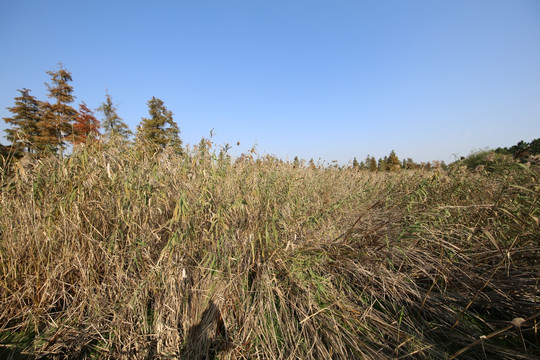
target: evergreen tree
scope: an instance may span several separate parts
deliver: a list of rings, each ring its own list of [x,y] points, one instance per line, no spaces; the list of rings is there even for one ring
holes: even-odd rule
[[[293,161],[293,166],[294,168],[298,168],[300,166],[300,162],[298,156],[295,156],[294,160]]]
[[[403,166],[407,169],[417,169],[419,167],[418,164],[415,163],[412,158],[407,158],[407,160],[405,162],[405,166]]]
[[[178,152],[182,152],[182,142],[179,136],[180,132],[177,124],[173,119],[173,113],[166,109],[162,100],[154,97],[148,102],[150,118],[143,118],[138,128],[138,132],[137,137],[159,148],[164,148],[168,146],[175,148]]]
[[[387,169],[390,171],[395,171],[400,170],[401,165],[400,162],[399,158],[396,155],[394,150],[392,150],[389,156],[388,156],[386,164],[387,164]]]
[[[55,147],[59,146],[63,149],[65,140],[72,134],[72,127],[78,112],[70,105],[74,100],[73,91],[73,87],[68,83],[72,81],[71,73],[62,68],[62,64],[57,72],[50,71],[46,72],[51,76],[51,84],[46,84],[49,92],[48,97],[57,101],[52,104],[48,104],[44,107],[48,113],[47,120],[52,124],[41,124],[48,128],[54,127],[57,139],[49,145]]]
[[[34,152],[36,138],[39,134],[39,129],[37,124],[40,119],[40,114],[39,103],[30,93],[30,89],[19,90],[20,96],[15,98],[15,106],[8,108],[8,109],[13,115],[11,118],[2,118],[6,123],[10,124],[12,128],[5,130],[7,140],[11,142],[11,149],[20,155],[24,152]]]
[[[377,165],[377,170],[381,171],[385,171],[387,170],[386,157],[383,159],[384,158],[379,158]]]
[[[93,112],[88,108],[83,101],[79,106],[78,114],[73,125],[73,137],[72,142],[75,144],[85,143],[88,141],[88,137],[95,138],[100,135],[99,130],[100,124],[98,120],[94,117]]]
[[[376,171],[377,171],[377,162],[375,158],[373,157],[369,157],[368,155],[369,160],[368,164],[369,168],[369,170],[373,172]]]
[[[532,141],[531,142],[529,146],[530,154],[532,155],[536,155],[540,154],[540,138],[538,138]]]
[[[516,159],[524,159],[528,157],[530,155],[528,149],[530,144],[522,140],[515,145],[510,148],[510,151]]]
[[[38,128],[38,136],[35,137],[34,145],[37,152],[42,153],[49,153],[56,154],[58,150],[59,146],[61,146],[62,141],[61,139],[62,135],[56,121],[57,119],[51,104],[49,102],[39,101],[40,118],[36,124]]]
[[[360,165],[357,160],[355,156],[353,160],[352,166],[354,170],[358,170],[360,169]]]
[[[526,150],[528,148],[529,144],[526,142],[522,140],[517,143],[517,144],[512,146],[510,149],[511,152],[515,154],[515,153]]]
[[[522,140],[517,143],[509,148],[505,147],[503,148],[499,147],[494,151],[499,154],[510,154],[516,158],[524,158],[530,155],[535,155],[540,154],[540,138],[531,141],[531,143],[528,143]]]
[[[104,118],[101,123],[104,131],[104,137],[110,140],[113,138],[119,138],[125,141],[129,140],[129,137],[133,134],[128,127],[117,114],[117,107],[113,104],[111,96],[106,91],[106,101],[101,104],[96,110],[103,113]]]

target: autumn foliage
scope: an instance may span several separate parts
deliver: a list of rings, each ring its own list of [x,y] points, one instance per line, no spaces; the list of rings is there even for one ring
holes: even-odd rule
[[[72,80],[71,73],[60,66],[59,70],[46,72],[51,76],[51,84],[46,84],[48,91],[48,96],[55,102],[41,101],[32,96],[29,89],[18,90],[21,96],[15,98],[15,105],[7,109],[14,115],[3,120],[12,126],[6,130],[8,140],[12,143],[11,147],[18,157],[26,153],[36,154],[57,153],[59,149],[66,149],[66,141],[72,142],[79,141],[87,136],[89,132],[95,131],[98,124],[96,119],[87,118],[91,113],[88,108],[80,114],[71,106],[75,98],[73,94],[73,87],[69,84]],[[82,131],[80,135],[75,133],[76,127]]]
[[[99,130],[100,124],[91,111],[83,101],[79,106],[79,110],[77,116],[73,125],[73,134],[72,141],[74,145],[87,142],[89,138],[97,138],[100,134]]]

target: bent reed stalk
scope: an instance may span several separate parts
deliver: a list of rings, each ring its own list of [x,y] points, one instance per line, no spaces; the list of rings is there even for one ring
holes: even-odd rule
[[[295,166],[272,157],[249,154],[234,163],[225,155],[199,150],[179,156],[167,151],[153,153],[127,145],[78,147],[68,159],[40,158],[31,168],[16,170],[2,180],[0,206],[0,356],[13,358],[162,359],[352,359],[421,358],[446,359],[459,352],[460,358],[525,358],[540,355],[537,314],[540,309],[539,274],[539,179],[537,170],[514,167],[506,173],[483,174],[454,169],[436,176],[426,170],[377,173],[334,168],[324,169]],[[516,317],[528,320],[520,324],[520,336],[509,326]]]

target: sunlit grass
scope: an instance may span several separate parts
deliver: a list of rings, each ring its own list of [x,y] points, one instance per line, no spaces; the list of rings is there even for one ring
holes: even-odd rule
[[[540,355],[537,317],[540,311],[538,283],[540,239],[538,170],[515,165],[502,172],[471,172],[455,167],[446,172],[403,171],[383,173],[346,169],[297,167],[274,158],[248,154],[235,163],[204,148],[180,157],[166,151],[155,155],[132,147],[105,146],[80,148],[69,159],[45,158],[19,169],[2,181],[0,228],[0,355],[20,357],[97,358],[283,359],[418,358],[447,359],[461,350],[460,358],[523,358]],[[515,317],[527,319],[518,330],[513,327],[489,336],[508,326]]]

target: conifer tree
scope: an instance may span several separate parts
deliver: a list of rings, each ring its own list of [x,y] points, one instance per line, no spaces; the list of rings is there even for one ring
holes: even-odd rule
[[[399,159],[396,155],[394,150],[392,150],[386,161],[387,169],[390,171],[396,171],[400,170],[401,164]]]
[[[385,171],[387,170],[386,157],[383,159],[384,158],[379,158],[377,165],[377,170],[381,171]]]
[[[294,168],[298,168],[300,166],[300,162],[298,156],[295,156],[294,160],[293,161],[293,166]]]
[[[414,169],[418,168],[418,165],[414,162],[412,158],[408,158],[403,162],[405,163],[404,168],[409,169]]]
[[[86,143],[89,137],[94,138],[100,135],[99,130],[100,124],[93,114],[93,112],[88,108],[83,101],[79,106],[78,114],[73,125],[73,137],[72,142],[75,144]]]
[[[529,150],[531,155],[536,155],[540,154],[540,138],[538,138],[532,141],[531,142],[529,146]]]
[[[366,169],[366,165],[364,161],[361,161],[359,164],[359,168],[360,170],[364,170]]]
[[[56,154],[61,143],[61,133],[56,122],[56,117],[50,103],[45,101],[39,101],[40,118],[36,125],[37,125],[39,135],[35,137],[34,145],[38,153],[47,153]]]
[[[360,169],[360,165],[357,160],[355,156],[353,160],[352,166],[354,170],[358,170]]]
[[[125,141],[129,140],[129,137],[133,134],[128,127],[117,114],[117,107],[113,104],[111,96],[106,91],[106,101],[101,104],[96,110],[102,113],[104,117],[101,123],[102,127],[104,131],[104,136],[107,140],[111,140],[113,138],[119,138]]]
[[[138,127],[138,131],[137,138],[162,149],[168,146],[172,147],[178,152],[182,152],[182,142],[179,136],[180,132],[177,124],[173,119],[173,113],[166,108],[162,100],[152,97],[152,99],[148,101],[149,113],[150,117],[142,119],[141,123]]]
[[[64,148],[64,140],[69,138],[73,131],[72,127],[78,112],[70,105],[74,100],[73,91],[73,87],[68,83],[72,81],[71,73],[64,69],[60,63],[60,68],[56,72],[50,71],[46,72],[51,76],[51,84],[46,84],[49,92],[48,97],[57,101],[51,104],[44,104],[43,108],[48,113],[46,118],[48,123],[42,123],[41,125],[48,129],[46,132],[50,134],[55,133],[57,139],[49,144],[55,149],[58,147]],[[51,128],[55,128],[53,132]]]
[[[376,171],[377,171],[377,162],[375,158],[373,157],[369,157],[368,155],[369,159],[369,170],[373,172]]]
[[[23,152],[32,152],[36,149],[35,144],[36,138],[39,134],[39,129],[37,124],[40,119],[40,115],[39,102],[30,94],[30,90],[25,88],[19,90],[20,96],[15,98],[15,106],[7,108],[13,115],[11,118],[2,118],[6,123],[10,124],[12,128],[5,130],[7,140],[11,142],[11,149],[21,156]]]

